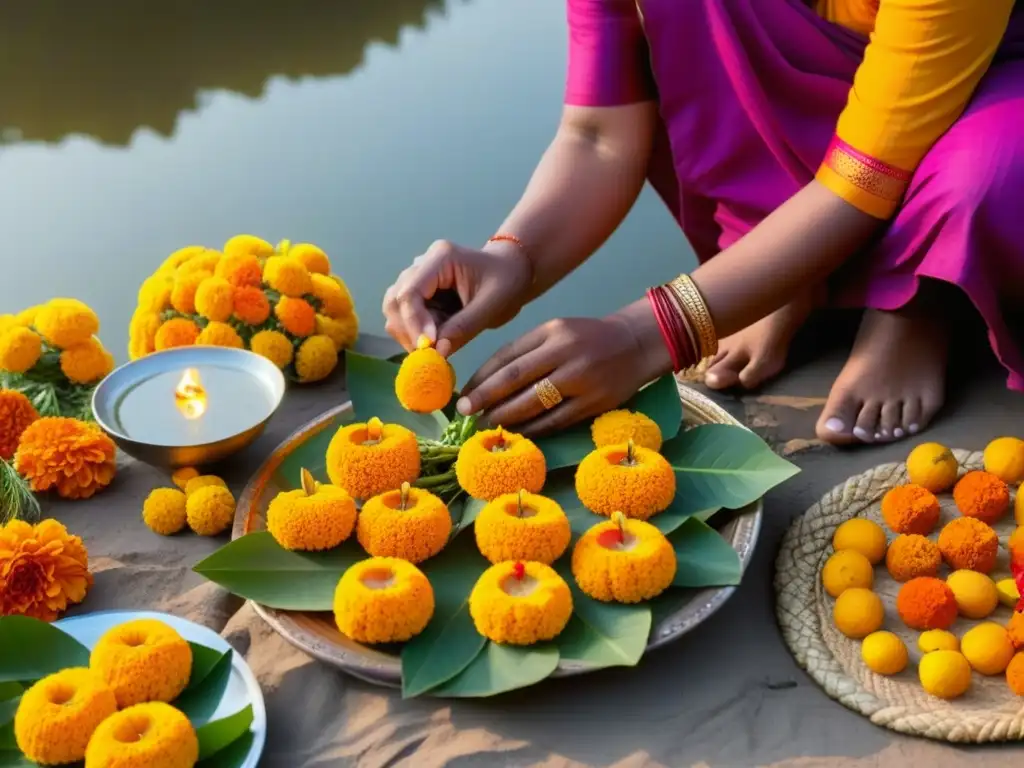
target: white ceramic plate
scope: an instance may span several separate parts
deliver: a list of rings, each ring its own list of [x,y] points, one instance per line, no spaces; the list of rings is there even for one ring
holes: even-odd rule
[[[166,613],[143,611],[103,611],[58,620],[54,625],[91,649],[106,631],[116,626],[135,619],[154,619],[162,621],[174,628],[186,640],[222,652],[231,650],[230,644],[211,630],[187,620]],[[240,654],[232,653],[232,672],[222,700],[217,710],[212,714],[211,721],[232,715],[251,703],[253,711],[253,722],[251,728],[253,739],[251,749],[241,768],[257,768],[266,741],[267,717],[263,696],[257,680]]]

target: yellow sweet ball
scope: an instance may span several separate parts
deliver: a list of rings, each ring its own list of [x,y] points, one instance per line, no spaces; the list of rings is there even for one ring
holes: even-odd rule
[[[866,557],[870,564],[874,565],[882,561],[885,556],[887,545],[886,535],[882,527],[870,520],[863,518],[854,518],[844,522],[837,528],[833,537],[833,547],[836,552],[850,550],[858,552]]]
[[[984,675],[995,675],[1003,673],[1015,653],[1014,647],[1006,628],[994,622],[984,622],[968,630],[961,639],[961,651],[974,670]]]
[[[173,472],[171,476],[172,481],[180,490],[185,491],[189,481],[201,475],[195,467],[181,467]]]
[[[214,475],[198,475],[186,481],[184,489],[186,496],[189,496],[202,488],[209,487],[220,487],[227,488],[227,483],[221,478]]]
[[[967,692],[971,684],[971,665],[962,653],[951,650],[937,650],[923,656],[919,664],[919,679],[924,690],[930,695],[946,700],[955,699]]]
[[[555,500],[522,491],[516,494],[506,494],[488,503],[479,513],[474,523],[474,532],[478,549],[492,564],[518,560],[539,562],[550,565],[563,555],[571,542],[571,529],[569,520],[561,507]]]
[[[960,644],[958,638],[950,631],[938,629],[923,631],[918,638],[918,647],[921,652],[926,654],[938,651],[960,651]]]
[[[630,440],[626,445],[608,446],[596,449],[585,457],[576,468],[575,483],[577,495],[585,507],[593,512],[607,517],[619,511],[630,518],[646,520],[670,507],[676,493],[676,475],[670,463],[659,453],[636,445]]]
[[[1005,578],[996,583],[996,588],[1000,601],[1003,605],[1012,609],[1016,607],[1020,599],[1019,591],[1014,578]]]
[[[187,523],[186,506],[186,496],[183,491],[171,488],[156,488],[149,494],[143,504],[142,515],[144,523],[154,532],[161,535],[168,536],[178,533],[184,529]]]
[[[427,577],[413,564],[398,558],[371,557],[348,568],[341,578],[335,592],[333,607],[336,625],[341,633],[358,642],[373,643],[403,642],[422,632],[432,618],[435,606],[433,589]]]
[[[398,400],[405,409],[418,413],[429,413],[443,409],[449,402],[453,394],[455,383],[454,371],[449,361],[434,349],[433,343],[426,335],[421,335],[416,348],[403,360],[395,379],[395,390]]]
[[[630,439],[637,445],[655,451],[660,451],[663,440],[659,425],[644,414],[627,410],[614,410],[597,417],[591,427],[592,438],[596,448],[626,444]]]
[[[876,631],[864,638],[861,648],[861,656],[867,667],[877,674],[884,675],[895,675],[902,671],[908,663],[908,651],[903,641],[894,633],[886,631]]]
[[[938,443],[931,442],[916,446],[909,455],[906,462],[909,483],[921,486],[934,493],[940,493],[949,490],[956,482],[959,470],[958,462],[950,449]]]
[[[190,528],[196,533],[203,536],[217,536],[232,525],[235,512],[235,500],[229,489],[219,486],[207,486],[187,495],[186,508],[187,521]]]
[[[860,552],[852,549],[845,549],[832,554],[823,567],[821,576],[824,589],[832,597],[837,598],[846,590],[852,588],[865,588],[869,589],[873,586],[874,574],[872,565],[868,558]]]
[[[946,582],[953,592],[960,615],[970,619],[982,619],[991,614],[999,604],[999,597],[995,583],[987,575],[971,570],[956,570],[947,577]]]
[[[90,668],[107,682],[113,691],[119,708],[152,701],[171,702],[179,696],[188,684],[191,675],[192,661],[191,646],[178,632],[164,622],[153,619],[137,619],[117,626],[107,631],[93,647],[90,657]]]
[[[442,500],[425,489],[414,488],[404,482],[399,490],[388,491],[366,500],[359,514],[356,526],[356,535],[359,542],[371,556],[398,558],[414,563],[419,563],[439,553],[447,543],[452,530],[452,522],[448,508]]]
[[[1024,478],[1024,440],[1014,437],[1000,437],[990,442],[984,450],[983,457],[984,469],[1009,484],[1019,484]]]
[[[884,618],[884,607],[879,596],[867,588],[853,587],[842,592],[837,599],[834,607],[833,616],[837,628],[846,636],[853,639],[861,639],[881,628]]]
[[[306,469],[302,469],[302,488],[279,493],[270,503],[267,510],[267,528],[277,543],[285,549],[292,551],[320,551],[334,549],[350,536],[356,524],[357,512],[354,500],[343,490],[334,486],[316,483]]]
[[[96,731],[86,750],[84,768],[193,768],[198,761],[200,748],[197,733],[189,720],[182,712],[163,702],[151,702],[128,707],[105,720]]]
[[[478,633],[496,643],[512,645],[528,645],[553,639],[562,632],[572,615],[573,607],[572,596],[569,586],[555,570],[543,563],[514,561],[493,565],[481,575],[470,593],[468,604],[470,614]]]

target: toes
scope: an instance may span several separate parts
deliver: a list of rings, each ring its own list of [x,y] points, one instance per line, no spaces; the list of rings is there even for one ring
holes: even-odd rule
[[[879,427],[882,404],[876,401],[868,401],[862,406],[853,429],[853,435],[859,440],[866,443],[871,443],[880,438]]]
[[[748,389],[753,389],[770,379],[778,375],[784,369],[785,361],[781,354],[771,356],[752,359],[749,364],[741,370],[738,377],[741,384]]]
[[[907,399],[904,403],[902,414],[902,427],[906,434],[911,436],[917,434],[922,427],[923,413],[921,401],[918,397]]]
[[[891,400],[884,403],[881,410],[881,414],[878,435],[878,440],[887,440],[898,439],[904,435],[903,431],[900,427],[902,420],[903,401],[899,400]]]
[[[709,368],[705,375],[705,383],[709,388],[718,390],[730,388],[739,383],[739,372],[747,366],[750,360],[747,350],[740,348],[730,350]]]
[[[939,411],[942,405],[942,400],[940,395],[931,393],[927,393],[922,396],[922,410],[921,417],[918,423],[921,429],[925,428],[931,421]]]
[[[856,441],[852,431],[861,407],[861,400],[851,393],[834,387],[825,406],[816,426],[816,433],[819,439],[832,444],[848,444]]]

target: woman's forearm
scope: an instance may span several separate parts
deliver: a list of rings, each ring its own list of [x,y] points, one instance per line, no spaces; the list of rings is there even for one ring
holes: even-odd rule
[[[567,107],[559,132],[545,153],[519,202],[500,228],[501,232],[514,235],[523,242],[532,267],[533,281],[527,302],[544,293],[589,258],[614,231],[629,212],[644,184],[654,133],[656,109],[653,103],[641,103],[622,107],[604,108]],[[516,248],[505,241],[488,244],[488,250],[512,250]]]

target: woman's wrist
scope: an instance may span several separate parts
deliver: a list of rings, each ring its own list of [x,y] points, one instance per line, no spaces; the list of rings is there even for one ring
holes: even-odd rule
[[[636,346],[638,358],[645,380],[651,381],[673,371],[673,360],[669,349],[665,342],[656,317],[649,301],[645,298],[632,303],[612,315],[609,319],[621,323],[629,332]]]

